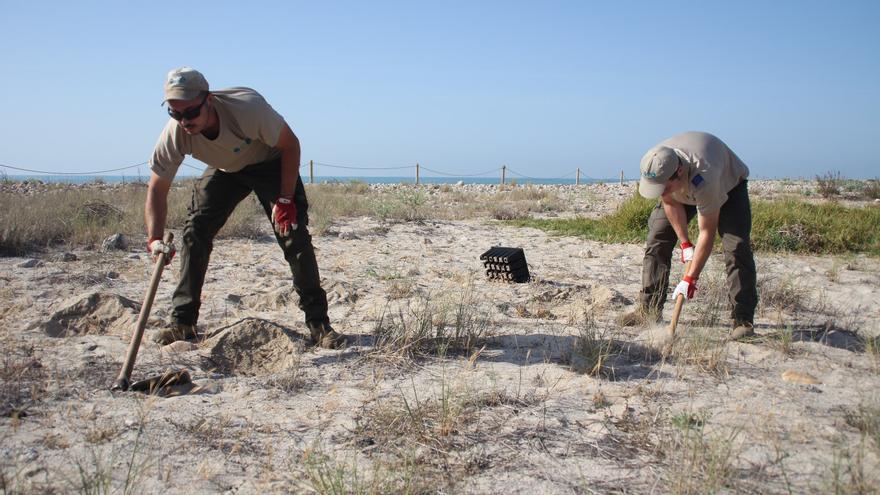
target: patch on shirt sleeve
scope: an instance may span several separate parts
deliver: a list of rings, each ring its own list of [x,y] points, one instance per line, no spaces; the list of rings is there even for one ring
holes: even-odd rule
[[[694,187],[698,187],[704,183],[705,181],[702,176],[698,174],[699,175],[695,175],[691,180],[691,184],[692,183]]]

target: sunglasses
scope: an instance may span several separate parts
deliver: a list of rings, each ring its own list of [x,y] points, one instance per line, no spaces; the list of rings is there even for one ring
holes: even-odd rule
[[[207,94],[200,104],[194,107],[186,109],[180,112],[174,110],[169,106],[167,110],[170,117],[178,121],[185,119],[190,120],[196,119],[200,115],[201,109],[205,103],[207,99]]]

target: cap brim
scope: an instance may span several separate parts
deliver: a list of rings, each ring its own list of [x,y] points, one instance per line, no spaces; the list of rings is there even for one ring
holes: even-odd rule
[[[196,99],[203,91],[196,89],[187,90],[179,89],[174,89],[165,92],[165,98],[162,103],[164,103],[170,100],[179,100],[188,101]]]
[[[663,193],[665,189],[666,183],[658,183],[652,182],[645,178],[641,178],[639,185],[639,192],[644,198],[651,199],[655,199],[660,197]]]

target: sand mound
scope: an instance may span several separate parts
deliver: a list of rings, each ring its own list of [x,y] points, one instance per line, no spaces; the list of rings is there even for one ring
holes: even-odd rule
[[[262,292],[248,295],[241,298],[241,302],[246,308],[259,311],[272,311],[282,309],[291,305],[295,306],[298,301],[298,297],[291,285],[286,285],[266,292]]]
[[[328,304],[332,305],[337,304],[346,304],[356,302],[359,298],[358,292],[353,288],[353,284],[342,281],[332,281],[324,287],[327,293]]]
[[[62,337],[86,334],[111,334],[126,337],[130,335],[135,327],[140,309],[140,304],[117,294],[95,292],[82,297],[75,298],[62,303],[62,308],[51,316],[49,320],[37,325],[48,335],[54,337]]]
[[[202,344],[200,354],[204,360],[202,368],[213,369],[224,374],[248,375],[252,376],[274,373],[293,365],[304,348],[305,337],[272,322],[257,318],[246,318],[220,330]]]

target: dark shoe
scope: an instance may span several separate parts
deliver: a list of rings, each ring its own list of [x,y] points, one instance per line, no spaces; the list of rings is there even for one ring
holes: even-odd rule
[[[753,324],[750,322],[742,321],[734,322],[734,327],[729,336],[729,340],[742,341],[746,341],[757,336],[754,330]]]
[[[167,345],[179,340],[188,340],[197,338],[196,326],[179,323],[170,323],[167,327],[162,329],[155,335],[153,340],[160,345]]]
[[[656,310],[646,310],[643,308],[638,308],[633,311],[620,315],[616,320],[617,324],[622,327],[643,326],[650,323],[659,323],[661,320],[661,312]]]
[[[347,342],[347,338],[345,335],[338,333],[331,327],[329,323],[323,322],[307,322],[306,324],[309,329],[311,338],[314,344],[326,349],[338,349],[344,346]]]

